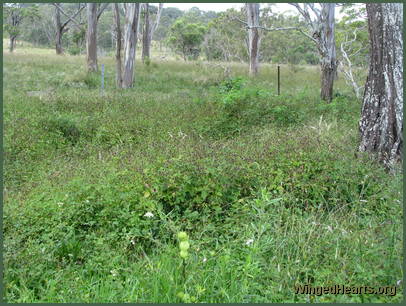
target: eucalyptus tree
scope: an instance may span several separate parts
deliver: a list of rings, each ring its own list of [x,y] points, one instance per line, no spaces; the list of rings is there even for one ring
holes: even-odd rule
[[[35,5],[20,3],[3,3],[3,27],[4,31],[8,33],[10,42],[9,45],[9,53],[13,52],[16,46],[17,37],[21,34],[21,30],[22,23],[24,19],[34,19],[39,17],[38,12],[38,7]]]
[[[232,18],[244,24],[248,32],[248,42],[247,42],[249,57],[249,72],[251,76],[255,76],[258,72],[259,62],[259,53],[260,43],[261,39],[259,30],[270,31],[277,31],[296,30],[315,41],[314,37],[307,34],[299,27],[295,26],[283,27],[266,27],[260,24],[260,8],[259,3],[246,3],[245,7],[247,15],[247,20],[246,22],[242,20],[237,17]]]
[[[86,38],[87,60],[87,67],[89,72],[93,72],[98,70],[97,61],[97,24],[99,19],[101,15],[108,5],[109,3],[100,4],[98,3],[87,3],[87,33]]]
[[[145,58],[150,58],[150,52],[151,44],[154,32],[156,31],[159,25],[162,10],[163,6],[163,3],[159,3],[156,15],[155,20],[152,19],[150,13],[150,7],[149,3],[145,3],[144,8],[144,24],[143,35],[142,56],[142,60],[144,63]]]
[[[128,88],[133,87],[134,83],[134,72],[135,64],[136,48],[138,31],[140,15],[140,3],[124,3],[125,18],[124,33],[124,63],[122,81],[122,88]]]
[[[311,35],[307,35],[316,45],[320,56],[321,74],[321,99],[328,101],[331,101],[333,96],[333,87],[337,69],[337,65],[335,41],[335,3],[320,3],[318,8],[314,3],[305,3],[301,4],[297,3],[289,3],[298,9],[300,14],[302,15],[311,31]]]
[[[75,12],[71,15],[66,13],[62,7],[60,3],[52,3],[55,7],[55,13],[54,17],[55,27],[55,47],[57,55],[63,54],[62,42],[62,38],[63,34],[69,30],[68,26],[71,22],[80,28],[84,25],[78,22],[75,18],[78,16],[85,7],[85,5],[81,5],[79,2],[79,6]],[[62,22],[61,15],[63,15],[67,18],[65,22]]]
[[[369,72],[364,92],[361,119],[359,125],[361,140],[358,150],[376,153],[380,161],[390,168],[395,162],[403,159],[403,53],[403,3],[367,3],[368,28],[370,39],[370,57]]]
[[[118,3],[114,3],[113,12],[114,10],[114,21],[116,36],[116,84],[118,88],[122,88],[122,62],[121,58],[122,42],[122,34],[120,20],[120,11]]]
[[[246,3],[247,22],[248,36],[249,65],[249,74],[254,77],[258,72],[258,65],[259,61],[258,60],[260,43],[259,28],[259,19],[260,7],[259,3]]]

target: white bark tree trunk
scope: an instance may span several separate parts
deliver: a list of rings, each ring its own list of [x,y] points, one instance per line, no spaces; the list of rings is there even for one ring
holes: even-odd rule
[[[124,64],[123,79],[122,88],[129,88],[133,86],[134,80],[134,71],[136,51],[137,37],[138,27],[140,12],[140,3],[125,3],[125,15],[124,38]]]
[[[403,57],[403,3],[367,3],[368,24],[370,39],[370,64],[369,73],[365,87],[361,118],[359,125],[361,137],[359,150],[376,153],[380,161],[389,168],[396,162],[403,159]]]
[[[361,92],[362,86],[359,85],[355,79],[353,72],[352,62],[351,61],[350,56],[347,52],[344,47],[344,43],[341,43],[341,52],[342,56],[346,63],[340,62],[339,68],[340,66],[347,84],[348,85],[352,87],[357,99],[361,100]]]
[[[250,76],[254,76],[258,73],[259,59],[258,60],[259,54],[260,39],[259,34],[259,3],[246,3],[247,18],[248,36],[249,65],[249,72]]]
[[[321,56],[321,69],[322,73],[321,78],[321,99],[330,102],[333,96],[333,85],[337,70],[337,64],[335,44],[334,22],[335,10],[335,3],[321,3],[322,7],[320,25],[320,34],[318,39],[319,43],[319,52]]]
[[[321,98],[329,102],[332,100],[334,79],[337,71],[337,63],[335,45],[334,21],[335,9],[335,3],[320,3],[321,10],[314,5],[314,3],[304,3],[303,7],[298,3],[289,3],[294,6],[295,6],[300,13],[304,18],[309,27],[312,32],[312,36],[305,35],[314,41],[317,47],[320,56],[321,74]],[[312,19],[312,15],[317,17],[313,18]]]
[[[97,13],[98,3],[87,3],[87,19],[88,23],[86,40],[87,44],[86,43],[87,49],[87,66],[89,72],[94,72],[98,70],[97,61]]]

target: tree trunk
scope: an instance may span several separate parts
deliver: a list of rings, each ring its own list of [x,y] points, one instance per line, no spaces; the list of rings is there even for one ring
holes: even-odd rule
[[[142,55],[142,61],[144,64],[145,58],[150,58],[150,48],[151,40],[150,42],[152,31],[150,22],[149,9],[149,3],[145,3],[145,14],[144,25],[143,36]]]
[[[63,32],[62,34],[63,29],[62,27],[61,20],[60,11],[58,7],[55,7],[55,31],[56,29],[55,38],[55,44],[56,54],[59,55],[63,54],[62,42],[62,38]]]
[[[404,159],[402,150],[403,142],[403,39],[402,29],[403,25],[403,5],[399,3],[366,3],[370,40],[370,60],[369,73],[365,87],[361,117],[359,125],[361,137],[359,150],[376,153],[379,159],[389,169],[395,162]]]
[[[335,44],[334,22],[335,8],[335,3],[322,3],[322,8],[320,24],[321,28],[320,30],[320,34],[318,38],[319,44],[319,50],[321,57],[321,99],[330,102],[333,96],[333,87],[336,74],[337,70],[337,64]]]
[[[117,3],[114,3],[114,16],[115,22],[116,42],[116,83],[118,88],[122,88],[122,70],[121,51],[122,47],[121,44],[122,36],[121,32],[120,19],[119,8]]]
[[[122,88],[129,88],[133,86],[134,80],[134,71],[136,51],[138,25],[139,21],[140,11],[140,3],[127,3],[126,5],[124,35],[124,70]]]
[[[162,13],[163,3],[159,3],[158,8],[157,14],[154,25],[152,29],[150,40],[151,42],[152,40],[152,38],[154,33],[157,29],[159,25],[160,21],[161,13]]]
[[[295,6],[307,23],[313,33],[311,36],[301,31],[300,32],[312,40],[316,44],[320,56],[321,74],[321,99],[330,102],[333,96],[333,87],[336,76],[338,63],[336,58],[335,41],[335,22],[334,18],[335,12],[335,3],[320,3],[321,10],[315,6],[315,3],[304,3],[302,7],[299,3],[289,3],[294,6]]]
[[[254,76],[258,73],[258,69],[259,61],[258,61],[260,41],[259,34],[259,3],[246,3],[247,16],[248,34],[248,39],[249,61],[249,72],[250,76]]]
[[[56,54],[59,55],[63,54],[62,41],[62,32],[57,30],[56,32],[55,45],[56,50]]]
[[[323,62],[321,65],[321,99],[327,101],[327,102],[331,102],[333,95],[333,86],[336,73],[336,67],[333,66],[331,62],[329,62],[326,64]]]
[[[156,17],[155,22],[152,22],[150,16],[149,5],[147,2],[145,5],[146,10],[145,11],[145,19],[143,35],[142,61],[144,62],[144,61],[146,57],[150,58],[150,54],[152,39],[154,33],[158,27],[159,25],[160,18],[162,11],[163,3],[159,3],[158,9]]]
[[[87,3],[87,19],[88,23],[86,40],[87,44],[86,43],[87,49],[87,66],[89,72],[94,72],[98,70],[97,61],[97,13],[98,3]]]
[[[18,37],[11,35],[10,36],[9,52],[12,53],[14,51],[16,44],[16,38]]]

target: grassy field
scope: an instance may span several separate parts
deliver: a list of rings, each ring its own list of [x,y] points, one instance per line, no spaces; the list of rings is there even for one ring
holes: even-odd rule
[[[282,95],[276,96],[276,65],[264,65],[257,79],[248,79],[246,65],[230,64],[231,75],[226,78],[221,67],[201,62],[152,61],[149,67],[137,62],[135,88],[123,91],[114,88],[114,62],[112,58],[100,58],[98,62],[106,65],[106,90],[100,92],[100,75],[86,75],[84,56],[56,56],[46,50],[31,48],[13,54],[3,53],[4,155],[4,281],[6,302],[399,302],[403,299],[402,266],[403,208],[402,173],[387,173],[369,157],[357,152],[360,104],[340,77],[337,82],[335,99],[330,105],[319,100],[319,67],[282,66]],[[300,284],[319,286],[397,286],[396,296],[373,294],[307,295],[295,294],[294,287]],[[186,259],[180,258],[177,235],[182,230],[189,235],[190,248]]]

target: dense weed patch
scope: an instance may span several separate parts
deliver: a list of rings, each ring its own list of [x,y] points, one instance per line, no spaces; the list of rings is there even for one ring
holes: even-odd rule
[[[402,276],[402,173],[388,174],[367,156],[356,153],[360,105],[338,81],[336,98],[328,105],[318,99],[318,89],[309,85],[317,78],[317,71],[300,69],[290,76],[290,91],[276,96],[273,70],[266,66],[256,81],[247,77],[242,66],[234,65],[232,76],[227,78],[201,64],[170,62],[153,62],[150,66],[139,65],[136,88],[125,91],[114,90],[113,60],[106,59],[106,92],[100,95],[97,76],[80,74],[82,56],[31,60],[30,56],[5,54],[4,135],[5,168],[4,235],[5,290],[7,302],[181,302],[186,300],[197,302],[354,302],[375,301],[394,302],[402,300]],[[294,295],[293,285],[306,283],[318,286],[339,284],[381,286],[399,284],[396,297],[368,295],[316,296]],[[188,232],[190,247],[186,261],[179,257],[177,234],[180,230]],[[44,98],[27,96],[25,91],[45,90],[51,85],[46,77],[34,77],[36,72],[53,78],[53,94]]]

